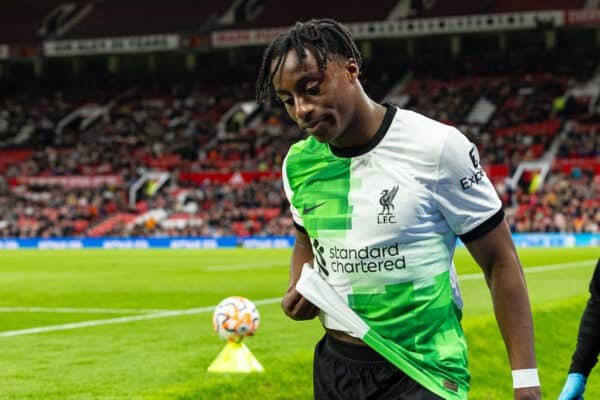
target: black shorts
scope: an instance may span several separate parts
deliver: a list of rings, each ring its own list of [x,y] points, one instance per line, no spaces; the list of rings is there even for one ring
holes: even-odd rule
[[[347,343],[334,339],[326,334],[317,344],[315,348],[313,377],[315,400],[438,400],[443,399],[424,388],[368,346]]]

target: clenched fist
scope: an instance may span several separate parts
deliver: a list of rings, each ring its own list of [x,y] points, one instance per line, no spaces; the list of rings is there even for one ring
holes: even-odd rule
[[[315,318],[319,313],[319,309],[307,300],[296,290],[295,285],[292,285],[288,290],[282,301],[282,309],[287,316],[295,320],[309,320]]]

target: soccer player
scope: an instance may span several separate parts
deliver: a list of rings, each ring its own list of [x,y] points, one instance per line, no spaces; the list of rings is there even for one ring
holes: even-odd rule
[[[589,286],[589,290],[591,295],[583,314],[580,324],[577,341],[576,349],[573,355],[571,364],[566,382],[560,395],[558,400],[578,400],[583,399],[583,395],[587,379],[592,369],[597,363],[600,352],[600,260],[599,258],[596,268]]]
[[[297,234],[291,261],[289,286],[282,302],[283,311],[294,320],[307,320],[319,316],[327,332],[314,350],[314,394],[316,399],[467,399],[469,384],[466,343],[460,323],[462,300],[452,259],[458,235],[483,270],[493,301],[496,315],[513,372],[514,399],[540,399],[534,347],[532,318],[525,280],[504,216],[499,198],[480,165],[476,147],[456,129],[392,105],[375,103],[364,91],[360,81],[361,55],[347,28],[334,20],[322,19],[299,23],[273,40],[265,51],[257,82],[257,102],[280,100],[293,120],[308,133],[308,138],[293,145],[284,160],[283,180]],[[321,312],[298,293],[296,285],[305,262],[312,262],[323,278],[373,330],[382,336],[394,357],[401,357],[411,366],[410,371],[402,371],[349,332],[335,319]]]

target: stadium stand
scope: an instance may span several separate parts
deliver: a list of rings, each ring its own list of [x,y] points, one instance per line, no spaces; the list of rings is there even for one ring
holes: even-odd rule
[[[224,112],[240,99],[252,96],[248,89],[241,87],[236,91],[229,87],[185,86],[175,84],[165,90],[123,90],[126,94],[111,100],[100,98],[91,102],[79,101],[63,106],[60,113],[48,114],[47,128],[33,122],[24,141],[9,140],[25,124],[16,121],[38,120],[34,116],[43,112],[27,98],[4,100],[13,109],[19,110],[18,118],[7,118],[4,125],[9,127],[3,147],[34,146],[26,149],[8,149],[2,151],[4,187],[0,209],[11,208],[11,212],[3,213],[0,235],[22,237],[126,235],[139,234],[161,234],[247,235],[259,233],[290,234],[292,227],[285,218],[280,217],[285,210],[279,179],[283,155],[299,133],[284,118],[280,109],[263,114],[253,128],[228,127],[235,130],[234,137],[218,134],[216,126]],[[169,185],[157,194],[144,197],[143,188],[139,201],[131,206],[128,201],[128,189],[138,176],[139,169],[165,170],[173,172]],[[64,103],[62,96],[47,96],[52,100],[43,100],[45,108],[53,110]],[[69,118],[78,111],[86,111],[76,118]],[[68,188],[67,192],[61,192],[57,187]],[[156,210],[166,210],[157,217]],[[80,184],[83,188],[69,189]]]
[[[418,1],[414,3],[412,16],[416,18],[427,18],[442,17],[462,15],[480,14],[489,13],[494,1],[463,0],[463,1],[452,2],[442,1]]]
[[[135,0],[118,1],[114,0],[75,0],[67,2],[63,0],[8,0],[2,2],[2,12],[0,16],[0,43],[25,44],[39,44],[40,40],[53,38],[74,39],[169,33],[194,32],[210,27],[225,11],[231,5],[232,1],[208,2],[201,2],[186,0],[175,0],[167,2],[156,0],[143,1]]]
[[[261,111],[252,122],[231,118],[220,132],[218,127],[223,116],[237,103],[252,97],[251,84],[233,87],[199,84],[192,85],[174,84],[166,88],[152,87],[123,88],[121,94],[101,90],[93,100],[52,94],[35,101],[26,97],[3,99],[5,111],[0,127],[5,127],[1,166],[4,178],[1,207],[5,210],[0,235],[5,237],[60,236],[264,235],[292,234],[293,230],[279,180],[282,157],[292,143],[303,136],[278,106]],[[555,101],[580,79],[591,79],[592,71],[579,76],[564,71],[560,73],[481,76],[456,73],[452,79],[442,81],[416,75],[407,81],[402,91],[407,107],[461,128],[479,147],[484,163],[504,202],[513,231],[597,231],[600,216],[598,200],[599,158],[598,115],[589,111],[590,99],[582,107],[570,109]],[[559,144],[551,175],[539,191],[531,190],[532,173],[527,172],[520,183],[512,187],[506,183],[522,160],[541,159],[555,142]],[[130,203],[130,187],[147,170],[163,170],[171,173],[168,183],[154,192],[149,181],[137,191],[135,204]],[[478,100],[484,96],[495,107],[486,123],[470,123],[467,119]],[[81,183],[81,176],[102,176],[106,179]],[[59,187],[82,185],[62,192]],[[67,118],[79,112],[78,118]]]
[[[497,13],[543,10],[554,9],[575,9],[582,8],[585,4],[585,0],[547,0],[543,2],[532,0],[504,0],[493,2],[493,6],[490,8],[490,12]]]
[[[574,168],[570,174],[557,173],[550,176],[544,186],[538,192],[530,192],[519,189],[514,194],[514,205],[506,208],[507,214],[507,220],[513,232],[566,232],[589,233],[598,232],[600,228],[600,177],[589,170],[585,172],[578,168]]]
[[[251,62],[240,65],[241,73],[226,82],[204,77],[184,80],[112,81],[79,88],[76,84],[3,92],[0,97],[0,237],[115,236],[165,236],[288,235],[294,232],[280,181],[282,158],[291,144],[305,136],[278,105],[257,108],[251,105],[255,90],[247,72],[259,68]],[[598,51],[588,45],[569,49],[514,48],[503,52],[466,53],[446,64],[439,54],[419,53],[406,63],[400,57],[384,60],[367,59],[363,82],[375,99],[388,100],[459,128],[478,146],[484,166],[503,200],[512,230],[599,232],[600,139]],[[205,5],[187,0],[161,1],[74,1],[67,7],[61,1],[39,0],[28,12],[27,2],[8,0],[0,19],[0,42],[40,44],[41,37],[69,39],[176,32],[198,33],[211,30],[280,27],[308,17],[312,8],[346,22],[556,9],[582,9],[591,2],[553,0],[541,7],[537,1],[383,1],[380,7],[365,7],[354,0],[344,5],[307,0],[292,13],[287,3],[266,0],[256,2],[228,1]],[[6,29],[10,21],[19,21],[19,30]]]
[[[200,2],[189,0],[172,0],[168,2],[157,0],[105,0],[95,4],[89,14],[71,30],[61,37],[67,39],[103,37],[109,32],[111,36],[141,35],[167,33],[194,32],[212,26],[227,9],[233,1]]]
[[[316,0],[307,0],[300,3],[289,3],[271,0],[253,1],[238,1],[202,2],[187,0],[175,0],[167,2],[156,0],[74,0],[67,2],[63,0],[5,0],[2,5],[3,11],[0,15],[0,43],[25,44],[38,44],[43,39],[73,39],[96,38],[173,33],[203,33],[216,29],[235,29],[264,28],[288,26],[299,20],[311,19],[314,15],[313,10],[318,9],[320,17],[332,17],[344,22],[364,22],[418,18],[426,18],[495,13],[510,13],[527,11],[581,9],[586,7],[586,0],[510,1],[488,0],[484,1],[468,0],[445,1],[403,0],[380,0],[377,7],[365,7],[364,3],[357,0],[346,1],[343,5],[336,2],[324,2]]]
[[[252,28],[279,27],[293,25],[296,21],[309,19],[314,17],[314,10],[318,9],[320,17],[334,18],[346,22],[380,21],[387,19],[388,15],[399,1],[393,0],[385,0],[379,1],[377,7],[365,7],[365,3],[358,0],[351,0],[344,2],[343,6],[335,2],[325,2],[317,0],[308,0],[301,2],[294,3],[271,0],[265,0],[262,4],[261,9],[256,14],[253,19],[242,20],[232,24],[221,26],[228,28],[243,29]]]
[[[0,43],[25,44],[38,44],[41,38],[36,32],[42,25],[45,17],[49,15],[55,8],[65,2],[60,0],[8,0],[2,2],[2,13],[0,13]],[[76,0],[71,3],[77,3]]]
[[[418,18],[433,18],[480,14],[503,13],[509,13],[531,11],[548,10],[581,9],[585,4],[585,0],[554,0],[542,2],[531,0],[488,0],[482,1],[474,0],[448,1],[437,0],[439,1],[416,1],[412,2],[412,11],[409,17]]]

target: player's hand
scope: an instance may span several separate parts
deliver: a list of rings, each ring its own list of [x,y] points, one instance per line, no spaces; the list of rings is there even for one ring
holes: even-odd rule
[[[559,400],[583,400],[583,395],[585,388],[586,382],[586,378],[584,375],[577,373],[569,373],[562,391],[559,397]]]
[[[282,301],[282,309],[287,316],[295,320],[309,320],[315,318],[319,313],[319,309],[303,297],[296,289],[295,285],[292,285],[288,290]]]
[[[514,399],[517,400],[538,400],[542,398],[541,395],[541,391],[539,386],[537,387],[530,387],[524,388],[514,389]]]

